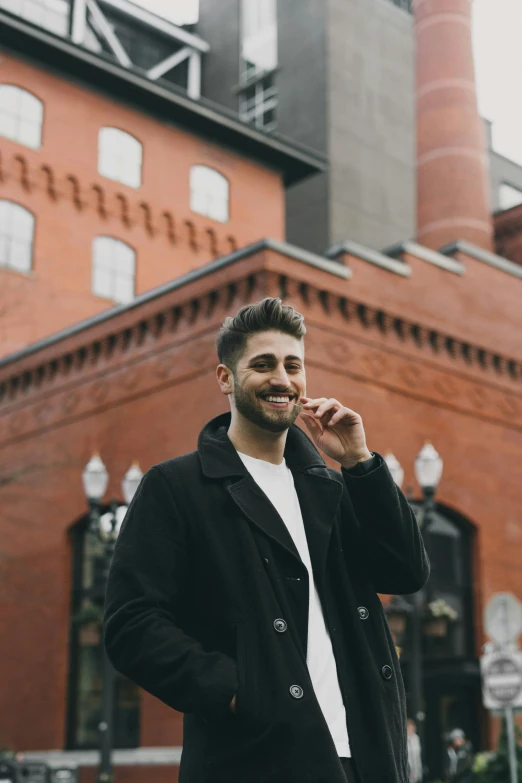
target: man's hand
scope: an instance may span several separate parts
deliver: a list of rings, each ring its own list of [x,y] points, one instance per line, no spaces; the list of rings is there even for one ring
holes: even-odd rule
[[[235,694],[230,704],[229,708],[231,712],[236,713],[236,696]]]
[[[332,398],[323,398],[313,399],[301,397],[300,402],[304,404],[301,413],[307,428],[316,446],[328,456],[340,463],[346,469],[354,467],[357,463],[371,458],[371,454],[366,445],[366,440],[361,416],[349,408],[342,406],[340,402]]]

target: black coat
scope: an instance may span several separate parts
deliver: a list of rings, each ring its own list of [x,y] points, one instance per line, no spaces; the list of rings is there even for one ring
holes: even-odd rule
[[[105,647],[116,669],[173,708],[186,714],[179,783],[341,783],[345,780],[334,745],[313,690],[306,664],[309,577],[282,519],[248,473],[227,436],[229,413],[211,421],[200,434],[197,451],[156,465],[146,474],[133,500],[120,533],[108,581],[105,626]],[[333,646],[346,712],[351,749],[364,783],[405,783],[408,779],[405,700],[399,662],[377,593],[411,593],[421,588],[429,575],[428,562],[415,517],[380,456],[376,468],[363,477],[329,469],[307,436],[296,425],[289,430],[285,456],[293,475],[303,515],[316,582]],[[228,708],[237,691],[237,713]]]

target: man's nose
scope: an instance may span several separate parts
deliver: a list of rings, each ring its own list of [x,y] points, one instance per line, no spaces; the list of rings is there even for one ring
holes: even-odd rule
[[[280,387],[288,388],[290,385],[289,377],[283,365],[274,370],[273,374],[271,375],[270,382],[271,385]]]

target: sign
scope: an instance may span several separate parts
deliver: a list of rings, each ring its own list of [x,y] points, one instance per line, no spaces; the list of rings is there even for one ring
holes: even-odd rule
[[[484,620],[485,630],[492,640],[496,642],[499,646],[503,647],[515,641],[522,631],[522,604],[515,596],[510,593],[497,593],[490,600],[485,609]]]
[[[482,657],[480,662],[481,666],[483,699],[484,706],[488,709],[494,709],[517,708],[522,707],[522,652],[497,652],[488,654]]]

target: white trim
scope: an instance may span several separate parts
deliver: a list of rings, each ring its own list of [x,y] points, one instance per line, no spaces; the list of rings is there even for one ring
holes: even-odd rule
[[[337,245],[333,246],[326,251],[326,255],[331,258],[336,257],[342,253],[349,254],[401,276],[406,277],[410,277],[412,273],[411,266],[405,262],[396,260],[379,252],[359,244],[350,240],[347,240]]]
[[[405,241],[384,250],[383,253],[394,258],[401,254],[406,253],[427,262],[458,275],[464,275],[466,270],[464,264],[452,258],[450,258],[438,252],[412,241]]]
[[[150,70],[146,72],[146,76],[153,81],[157,79],[177,66],[191,55],[191,50],[188,46],[183,48],[174,53],[155,65]]]
[[[203,53],[210,51],[210,45],[198,36],[190,33],[145,9],[136,5],[128,0],[101,0],[99,1],[118,10],[127,15],[132,17],[172,38],[173,38]]]
[[[95,22],[98,26],[101,32],[120,63],[124,67],[129,68],[132,66],[132,62],[114,32],[110,25],[95,1],[96,0],[86,0],[87,7],[92,15]]]
[[[464,240],[459,240],[451,244],[440,248],[439,252],[445,255],[451,256],[458,251],[475,259],[483,262],[493,267],[516,277],[522,279],[522,266],[473,244]]]
[[[339,262],[331,260],[285,242],[275,239],[267,238],[261,242],[265,247],[281,254],[322,270],[341,278],[346,279],[350,279],[353,273],[351,269]]]
[[[170,747],[142,747],[134,749],[114,750],[112,754],[112,761],[115,766],[144,766],[167,765],[179,765],[182,751],[181,745]],[[82,751],[43,750],[45,751],[31,751],[23,752],[24,760],[45,762],[52,767],[62,765],[77,765],[81,767],[95,767],[99,765],[100,755],[98,750]]]
[[[193,51],[189,59],[188,76],[187,93],[190,98],[197,101],[201,96],[201,54],[197,51]]]

